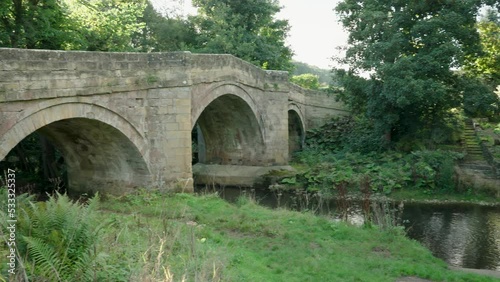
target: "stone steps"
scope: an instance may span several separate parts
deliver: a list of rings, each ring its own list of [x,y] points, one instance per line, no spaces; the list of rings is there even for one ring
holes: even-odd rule
[[[496,179],[496,175],[494,170],[490,164],[486,160],[483,154],[483,152],[476,134],[472,120],[467,120],[465,123],[465,127],[464,132],[462,136],[462,142],[463,146],[466,151],[466,156],[463,163],[459,166],[462,168],[471,172],[476,175],[481,175],[482,178],[489,179]]]
[[[461,165],[461,168],[466,169],[474,173],[475,174],[482,175],[483,178],[488,179],[496,179],[494,170],[493,170],[491,166],[485,162],[481,162],[475,163],[471,162],[469,163],[465,163]]]
[[[466,151],[466,155],[465,160],[467,164],[467,162],[482,161],[486,162],[485,158],[484,158],[482,149],[478,141],[472,120],[467,120],[465,123],[465,127],[462,138],[464,147]]]

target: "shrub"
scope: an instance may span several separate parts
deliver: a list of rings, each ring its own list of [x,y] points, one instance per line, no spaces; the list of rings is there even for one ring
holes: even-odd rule
[[[95,274],[93,266],[97,258],[95,249],[99,227],[95,220],[96,213],[99,200],[97,196],[89,200],[87,205],[72,201],[66,196],[58,193],[54,196],[50,196],[47,202],[18,201],[17,206],[18,213],[16,230],[17,238],[16,244],[20,261],[20,265],[24,265],[25,269],[17,272],[22,273],[32,281],[92,281]],[[2,208],[0,212],[2,227],[5,231],[7,218],[6,209]]]
[[[460,153],[439,150],[433,151],[423,150],[405,154],[392,151],[383,153],[374,153],[368,154],[339,152],[327,154],[322,154],[314,150],[305,150],[297,155],[300,161],[307,164],[309,168],[296,176],[296,181],[309,191],[326,190],[332,190],[338,183],[345,183],[348,188],[359,190],[361,181],[370,181],[371,191],[389,194],[394,190],[409,187],[430,190],[449,190],[454,189],[454,162],[464,156]]]

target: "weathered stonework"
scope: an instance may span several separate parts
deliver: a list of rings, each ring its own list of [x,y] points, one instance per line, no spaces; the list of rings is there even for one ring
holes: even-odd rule
[[[294,143],[301,142],[306,129],[320,124],[332,116],[346,113],[339,104],[325,94],[308,91],[289,83],[287,72],[262,70],[230,55],[202,55],[185,52],[157,53],[116,53],[33,50],[0,48],[0,161],[22,140],[31,133],[38,131],[54,142],[64,155],[67,163],[71,191],[101,191],[119,194],[138,187],[176,188],[185,191],[192,190],[192,156],[191,131],[197,123],[203,135],[205,149],[203,158],[207,164],[270,166],[287,164],[290,150],[296,150],[296,146],[287,146],[290,134]],[[289,116],[299,125],[289,125]]]

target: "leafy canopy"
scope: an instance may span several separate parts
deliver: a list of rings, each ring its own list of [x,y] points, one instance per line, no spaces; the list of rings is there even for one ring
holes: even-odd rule
[[[196,32],[192,23],[186,19],[178,15],[173,11],[162,13],[156,10],[149,1],[144,11],[142,18],[144,25],[142,32],[138,34],[138,38],[137,40],[141,51],[152,52],[188,50],[192,49],[195,44]]]
[[[291,59],[292,53],[291,49],[285,45],[285,39],[289,30],[288,21],[273,18],[281,9],[276,0],[247,0],[243,1],[231,0],[194,0],[192,4],[198,8],[198,15],[190,18],[198,32],[194,51],[206,53],[224,53],[231,54],[266,69],[288,70],[292,69]]]
[[[133,38],[140,33],[145,24],[141,20],[147,2],[143,0],[134,1],[118,0],[64,0],[69,10],[68,17],[72,22],[77,23],[78,41],[79,45],[70,46],[70,49],[82,49],[92,51],[135,51],[140,47],[133,43]]]
[[[72,41],[72,37],[71,33],[73,26],[66,16],[66,11],[64,6],[60,1],[54,0],[42,0],[36,1],[16,0],[10,1],[0,1],[0,47],[26,48],[35,49],[62,49],[68,41]]]
[[[443,0],[415,1],[385,0],[344,0],[335,8],[345,29],[350,33],[346,55],[340,62],[349,66],[349,71],[339,71],[339,77],[345,89],[341,97],[354,112],[365,116],[372,121],[375,129],[380,135],[384,135],[389,139],[396,139],[409,134],[418,134],[419,130],[435,126],[441,122],[451,109],[461,105],[460,78],[453,70],[462,66],[466,56],[480,52],[479,36],[475,26],[478,9],[486,1],[474,0],[461,1]],[[361,78],[359,74],[363,74],[370,78]]]
[[[310,74],[311,73],[307,73],[305,74],[304,74],[292,76],[290,80],[294,83],[304,88],[316,90],[320,87],[318,75]]]
[[[488,83],[494,87],[500,84],[500,16],[498,12],[492,9],[488,9],[485,17],[480,20],[477,25],[481,42],[482,53],[468,58],[471,62],[466,67],[466,71],[471,75],[485,79]]]

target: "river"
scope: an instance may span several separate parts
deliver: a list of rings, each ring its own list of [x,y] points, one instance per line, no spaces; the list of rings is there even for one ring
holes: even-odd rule
[[[476,205],[438,204],[413,204],[405,204],[400,218],[409,238],[416,240],[429,249],[437,257],[442,259],[452,266],[468,268],[485,269],[500,271],[500,207],[488,207]],[[298,209],[311,208],[314,199],[289,195],[278,195],[270,191],[254,190],[228,187],[216,190],[223,199],[233,202],[242,194],[249,194],[256,199],[259,204],[272,208],[283,207]],[[348,220],[354,224],[363,224],[363,219],[361,205],[354,203],[349,205]],[[331,201],[321,207],[321,212],[331,215],[335,218],[339,217],[335,208],[337,201]]]

